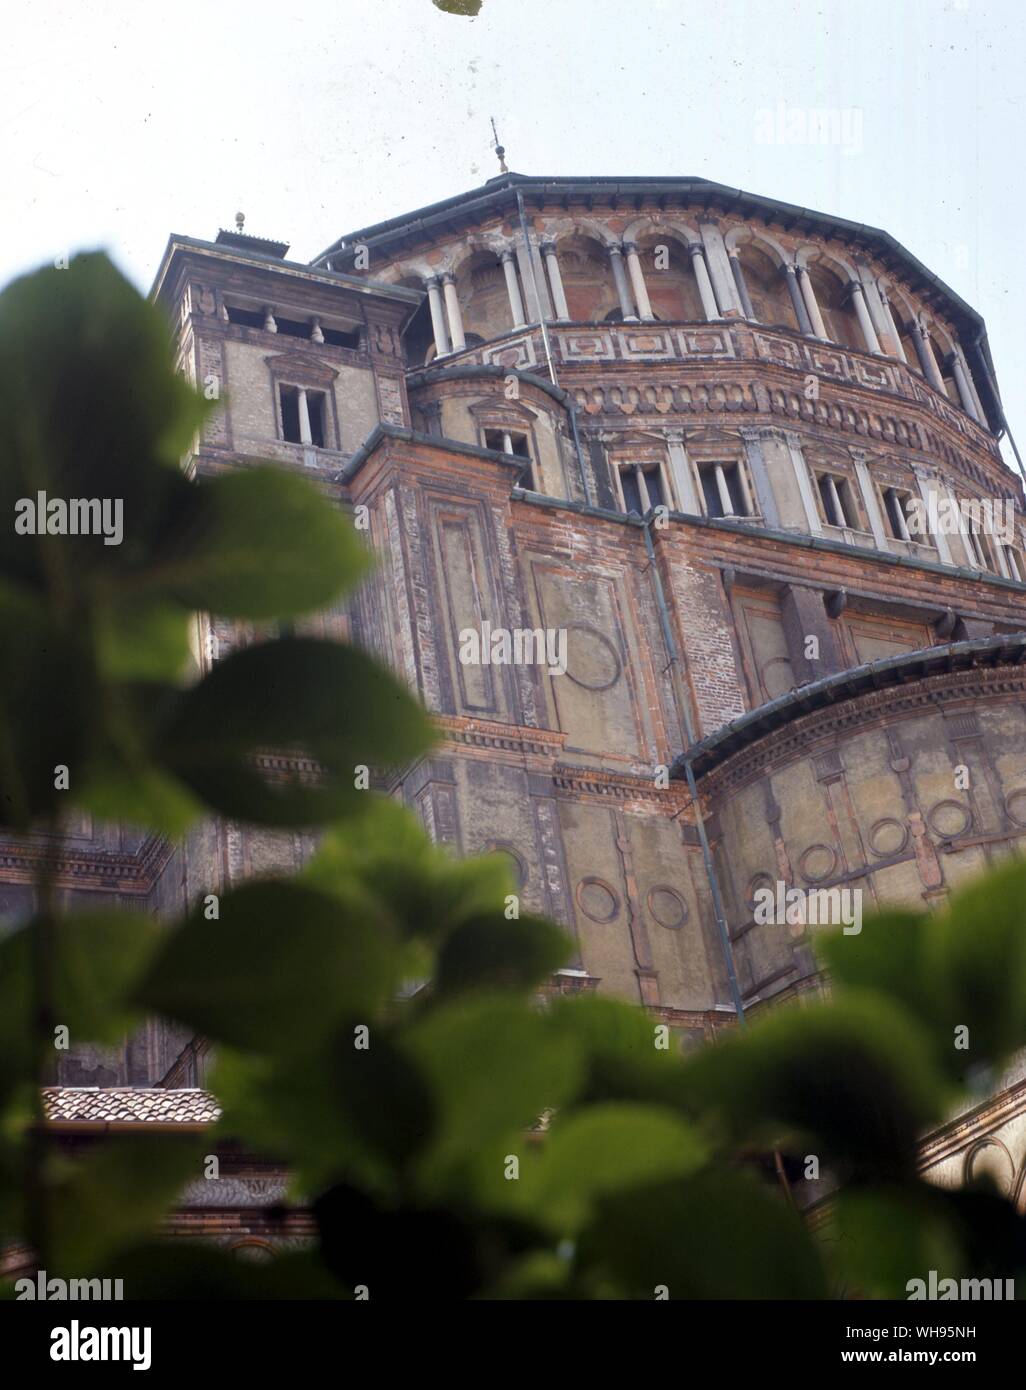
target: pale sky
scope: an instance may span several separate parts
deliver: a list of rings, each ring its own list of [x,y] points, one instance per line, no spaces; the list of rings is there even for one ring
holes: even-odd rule
[[[142,290],[148,288],[171,231],[210,239],[242,209],[247,232],[291,241],[290,259],[309,259],[344,232],[471,188],[497,173],[488,118],[495,116],[511,170],[534,175],[695,175],[886,229],[985,316],[1009,422],[1026,450],[1026,344],[1019,230],[1026,222],[1024,63],[1026,6],[1017,0],[486,0],[476,20],[447,15],[427,0],[247,0],[24,0],[6,12],[0,74],[0,152],[2,156],[0,282],[61,252],[102,245]],[[833,144],[770,140],[780,115],[830,109],[844,138]]]

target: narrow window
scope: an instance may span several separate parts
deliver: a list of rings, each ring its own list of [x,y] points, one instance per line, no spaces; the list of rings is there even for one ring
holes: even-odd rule
[[[666,494],[659,464],[628,463],[619,465],[619,472],[625,512],[644,515],[653,507],[666,505]]]
[[[281,385],[279,391],[283,438],[288,442],[323,448],[326,443],[326,401],[324,392],[287,385]]]
[[[745,517],[753,514],[739,465],[735,462],[714,462],[699,466],[699,475],[707,515],[711,517]]]
[[[884,490],[883,497],[890,535],[895,539],[907,541],[913,539],[909,527],[912,497],[910,493],[892,487]]]
[[[817,474],[817,482],[825,518],[830,525],[852,529],[859,529],[858,515],[848,482],[844,477],[828,472]]]

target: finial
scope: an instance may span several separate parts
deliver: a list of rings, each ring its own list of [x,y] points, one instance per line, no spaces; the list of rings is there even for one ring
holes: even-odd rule
[[[491,117],[491,124],[494,138],[493,147],[499,162],[500,169],[500,173],[505,174],[509,172],[504,158],[505,150],[503,146],[499,143],[499,139],[496,128],[494,117]]]
[[[235,213],[235,221],[238,233],[242,234],[245,221],[245,215],[242,211]]]

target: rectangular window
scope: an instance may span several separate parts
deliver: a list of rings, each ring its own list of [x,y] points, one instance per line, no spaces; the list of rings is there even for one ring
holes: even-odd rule
[[[699,465],[699,474],[706,513],[709,517],[745,517],[752,514],[749,498],[739,464],[735,462],[714,462]]]
[[[656,463],[626,463],[618,466],[625,511],[645,515],[652,507],[668,505],[660,465]]]
[[[912,497],[910,493],[890,486],[883,491],[884,508],[890,534],[895,539],[908,541],[913,538],[909,523],[912,516]]]
[[[499,428],[489,428],[484,431],[485,447],[526,459],[530,458],[530,453],[527,435],[521,432],[506,430]]]
[[[321,448],[326,447],[326,400],[324,392],[283,384],[279,389],[283,437],[286,441]]]
[[[815,475],[825,519],[829,525],[856,530],[860,529],[859,514],[847,479],[840,475],[828,471]]]

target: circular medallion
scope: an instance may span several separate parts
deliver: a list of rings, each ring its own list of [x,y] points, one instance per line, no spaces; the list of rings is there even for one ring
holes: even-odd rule
[[[819,843],[808,847],[800,857],[798,867],[805,882],[816,883],[824,881],[833,874],[837,861],[836,851],[829,846]]]
[[[688,907],[680,893],[675,889],[666,885],[656,885],[649,890],[646,900],[649,911],[655,921],[664,928],[671,930],[680,929],[688,919]]]
[[[908,843],[909,833],[908,827],[895,818],[885,817],[875,822],[868,832],[869,845],[874,854],[882,858],[889,857],[901,853]]]
[[[619,655],[611,641],[597,629],[582,623],[573,622],[565,625],[567,636],[566,677],[576,684],[592,691],[601,691],[611,688],[621,676],[622,664]]]
[[[970,827],[972,820],[971,811],[962,803],[952,798],[936,803],[927,814],[927,820],[930,826],[938,836],[945,839],[957,837]]]
[[[619,899],[612,887],[597,877],[586,877],[579,882],[575,894],[576,902],[584,914],[592,920],[601,923],[608,923],[615,918],[619,910]]]

